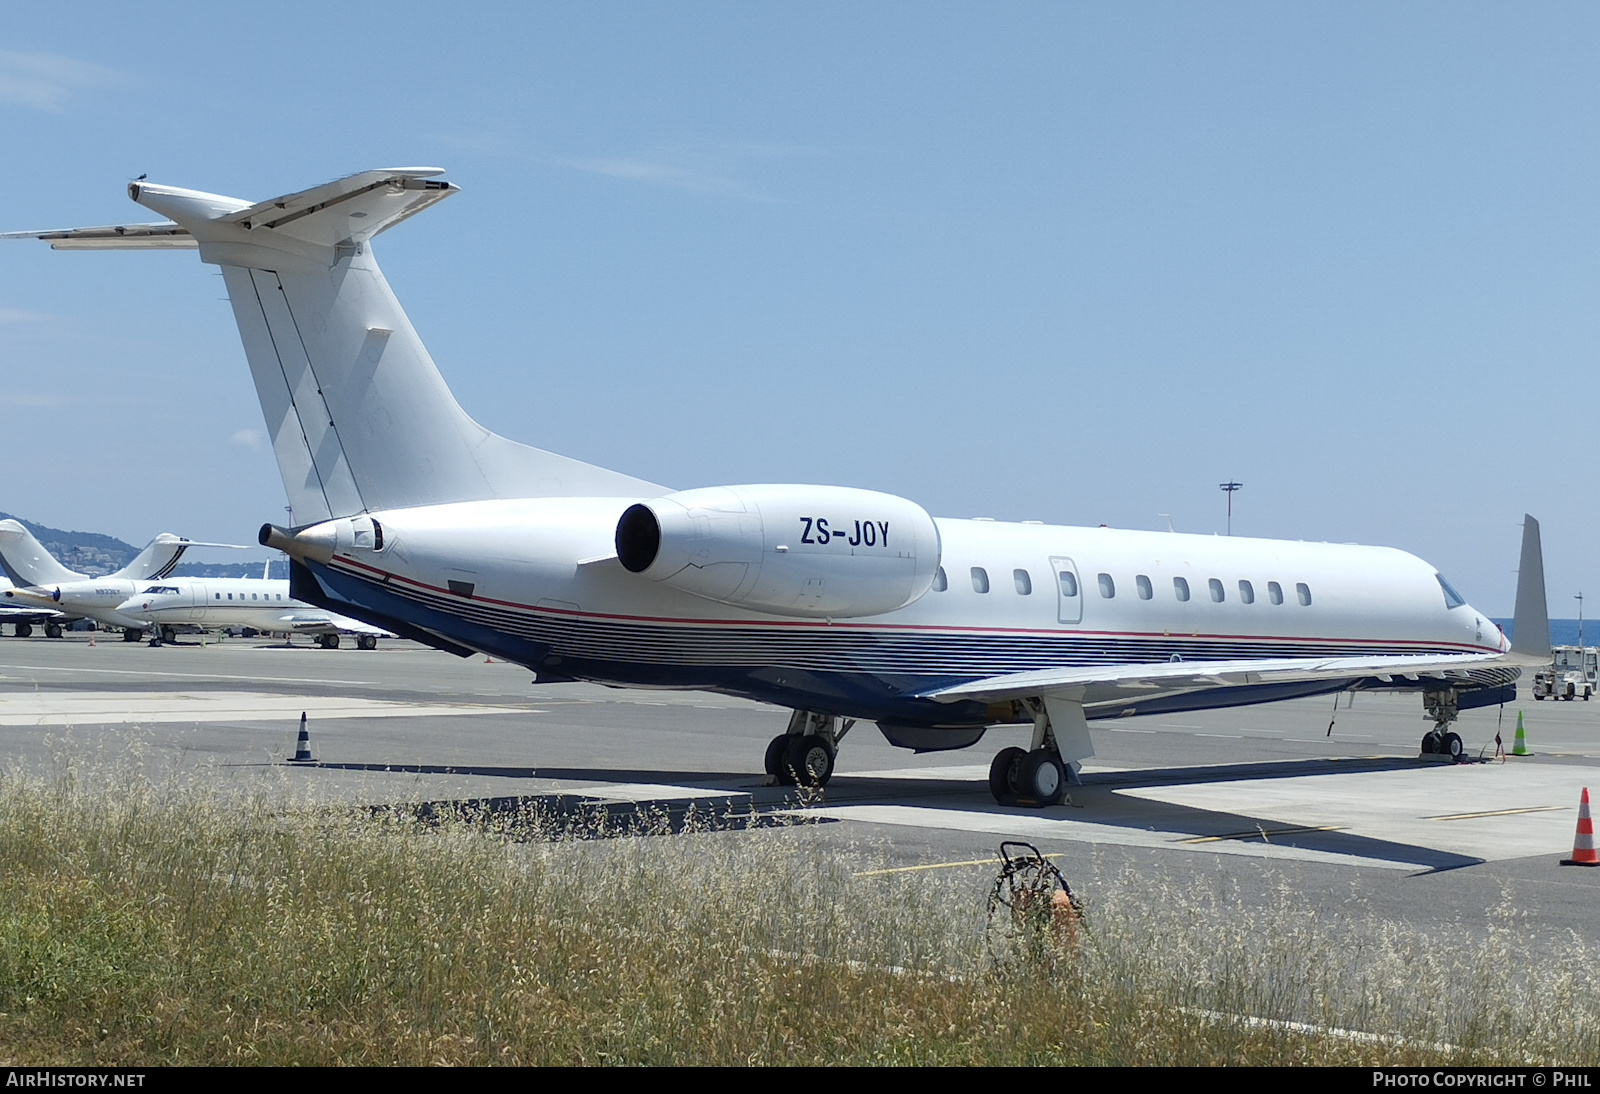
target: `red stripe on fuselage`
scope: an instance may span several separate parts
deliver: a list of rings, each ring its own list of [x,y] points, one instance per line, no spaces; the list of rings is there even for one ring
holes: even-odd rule
[[[1127,631],[1109,631],[988,627],[925,624],[859,623],[803,620],[741,620],[640,616],[543,607],[479,596],[462,598],[449,590],[386,571],[340,555],[334,563],[382,577],[385,583],[401,583],[447,598],[460,599],[533,614],[646,624],[710,627],[746,627],[777,629],[851,630],[865,632],[898,631],[1003,635],[1008,634],[1178,640],[1221,640],[1290,643],[1322,643],[1348,645],[1354,648],[1408,646],[1439,653],[1443,649],[1472,653],[1501,653],[1499,647],[1481,647],[1463,643],[1398,639],[1360,639],[1202,632],[1185,634]]]

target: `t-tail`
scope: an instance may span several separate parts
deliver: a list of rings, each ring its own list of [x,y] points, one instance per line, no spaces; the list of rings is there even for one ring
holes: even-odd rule
[[[666,493],[664,487],[511,441],[480,426],[457,403],[373,258],[370,240],[388,228],[459,191],[433,168],[397,168],[359,173],[307,190],[257,203],[143,182],[128,186],[133,200],[171,219],[165,222],[48,232],[8,233],[10,238],[44,238],[60,249],[199,248],[201,260],[221,267],[296,525],[372,511],[465,501],[558,496],[648,497]]]
[[[16,519],[0,520],[0,566],[16,586],[24,588],[88,580],[90,575],[71,570],[57,559]],[[170,533],[161,533],[126,565],[106,576],[137,581],[159,579],[170,575],[190,546],[236,548],[241,545],[196,542]]]

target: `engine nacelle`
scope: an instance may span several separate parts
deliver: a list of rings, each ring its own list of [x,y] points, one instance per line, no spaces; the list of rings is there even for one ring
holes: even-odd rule
[[[630,571],[717,602],[787,616],[818,618],[850,618],[886,613],[918,600],[930,587],[940,563],[940,541],[935,522],[921,506],[900,497],[860,489],[796,485],[757,485],[698,489],[674,493],[631,506],[618,521],[616,543],[619,561]]]

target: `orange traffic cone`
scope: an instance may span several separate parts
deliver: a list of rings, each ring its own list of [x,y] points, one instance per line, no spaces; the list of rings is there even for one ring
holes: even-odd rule
[[[1590,811],[1589,791],[1587,787],[1582,790],[1572,859],[1562,860],[1562,865],[1600,866],[1600,856],[1596,849],[1593,824]]]

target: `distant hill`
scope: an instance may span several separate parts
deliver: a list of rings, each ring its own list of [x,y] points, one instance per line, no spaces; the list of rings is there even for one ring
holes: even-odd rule
[[[64,565],[73,570],[93,576],[98,576],[115,571],[130,562],[141,549],[111,536],[97,533],[62,530],[41,525],[10,514],[0,513],[0,519],[17,519],[53,555]]]
[[[54,529],[0,511],[0,519],[14,519],[23,524],[46,549],[68,568],[90,576],[99,576],[116,571],[132,560],[142,548],[105,534]],[[261,577],[264,561],[243,563],[208,563],[184,562],[175,568],[173,576],[220,577]],[[280,558],[271,563],[271,578],[288,578],[287,561]]]
[[[182,563],[175,568],[172,576],[215,577],[238,577],[261,578],[265,560],[255,562],[226,564]],[[288,561],[280,558],[270,563],[270,572],[268,576],[274,579],[288,579]]]

